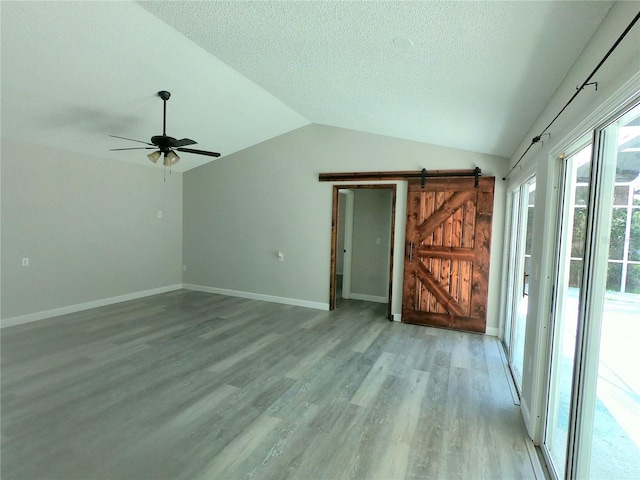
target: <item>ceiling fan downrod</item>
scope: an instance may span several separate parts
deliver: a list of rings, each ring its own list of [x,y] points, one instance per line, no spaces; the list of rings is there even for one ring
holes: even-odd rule
[[[164,91],[158,91],[158,95],[163,101],[163,136],[166,136],[166,114],[167,102],[171,95],[170,92],[162,90]]]

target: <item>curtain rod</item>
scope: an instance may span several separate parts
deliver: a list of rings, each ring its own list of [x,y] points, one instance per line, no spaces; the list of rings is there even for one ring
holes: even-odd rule
[[[570,99],[539,135],[536,136],[532,139],[530,144],[507,174],[503,178],[503,180],[507,180],[512,171],[517,167],[534,144],[540,142],[542,136],[546,134],[548,130],[558,118],[574,100],[577,96],[587,85],[591,85],[590,81],[596,73],[621,42],[624,38],[637,22],[640,18],[640,11],[635,17],[600,61],[581,86],[578,87]],[[593,82],[595,85],[597,91],[597,82]]]

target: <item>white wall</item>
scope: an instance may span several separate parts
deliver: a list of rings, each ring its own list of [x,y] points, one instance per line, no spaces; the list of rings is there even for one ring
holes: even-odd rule
[[[354,189],[354,196],[353,241],[352,247],[351,298],[384,302],[388,298],[390,254],[392,199],[392,191],[388,189]]]
[[[5,325],[15,318],[113,297],[175,285],[181,283],[182,243],[182,173],[172,173],[164,183],[162,168],[144,167],[123,162],[80,156],[70,152],[10,141],[3,139],[1,149],[2,162],[1,209],[2,234],[1,243],[2,289],[1,316]],[[24,256],[30,259],[30,267],[22,267],[21,260]],[[158,218],[158,210],[163,211],[163,219]]]
[[[555,251],[553,243],[557,214],[552,201],[557,193],[555,171],[556,162],[549,154],[576,140],[582,134],[589,132],[594,126],[579,125],[616,94],[623,85],[633,79],[632,83],[640,89],[640,26],[636,24],[622,43],[601,68],[592,81],[598,81],[598,90],[590,86],[580,93],[549,130],[551,138],[544,138],[544,145],[535,144],[510,176],[510,185],[516,185],[530,173],[537,173],[536,209],[534,218],[532,260],[534,271],[529,290],[529,308],[527,324],[522,392],[522,404],[525,421],[530,433],[536,441],[540,440],[540,424],[536,419],[542,412],[544,400],[544,387],[545,365],[548,358],[547,343],[551,328],[549,315],[553,256]],[[598,30],[569,72],[565,79],[532,128],[527,134],[511,161],[512,166],[530,143],[532,138],[540,133],[573,95],[577,85],[581,85],[638,12],[638,2],[616,2]]]
[[[434,169],[468,169],[480,166],[484,175],[502,177],[506,172],[507,160],[499,157],[320,125],[309,125],[185,173],[184,178],[184,258],[187,268],[184,278],[185,283],[220,289],[305,301],[320,306],[328,306],[329,295],[332,183],[317,181],[320,172],[339,172]],[[489,291],[488,326],[490,333],[497,334],[498,320],[499,279],[501,271],[505,192],[503,181],[496,182]],[[395,233],[392,313],[400,315],[406,203],[406,182],[393,182],[398,184]],[[278,262],[277,251],[284,252],[284,262]]]

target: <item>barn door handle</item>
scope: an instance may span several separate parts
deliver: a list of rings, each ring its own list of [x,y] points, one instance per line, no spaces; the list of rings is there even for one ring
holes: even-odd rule
[[[413,251],[414,243],[413,241],[410,242],[410,245],[409,260],[411,264],[413,256]]]

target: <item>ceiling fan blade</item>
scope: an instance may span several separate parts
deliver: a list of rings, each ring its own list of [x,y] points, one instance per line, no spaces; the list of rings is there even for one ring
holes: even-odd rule
[[[137,147],[125,148],[121,148],[109,149],[112,151],[131,150],[148,149],[157,149],[157,147],[153,146],[155,147]]]
[[[183,147],[185,146],[197,144],[197,142],[193,140],[186,138],[184,138],[171,143],[171,147]]]
[[[182,152],[190,153],[209,156],[214,157],[218,157],[222,154],[215,152],[205,151],[201,150],[186,148],[176,148],[175,150]]]
[[[153,144],[148,142],[137,140],[119,136],[111,135],[109,135],[110,137],[122,139],[131,141],[141,143],[148,145],[153,145]]]

